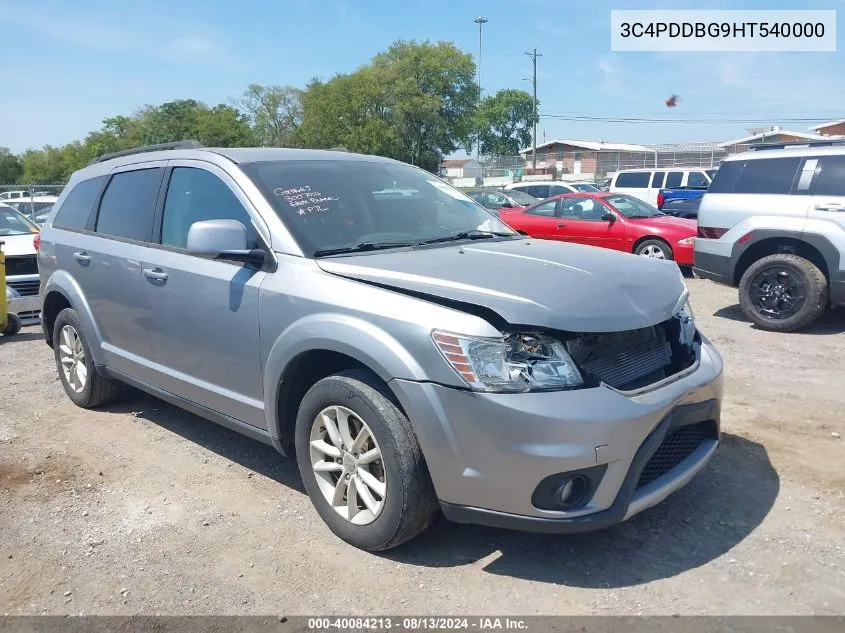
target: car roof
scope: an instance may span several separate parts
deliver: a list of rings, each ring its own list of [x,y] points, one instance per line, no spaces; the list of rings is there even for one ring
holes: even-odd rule
[[[728,156],[721,163],[739,160],[747,160],[783,157],[801,157],[809,155],[815,156],[838,155],[845,155],[845,145],[824,146],[800,145],[801,146],[754,150]]]

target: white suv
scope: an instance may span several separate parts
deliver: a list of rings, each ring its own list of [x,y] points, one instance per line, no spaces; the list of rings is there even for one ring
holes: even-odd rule
[[[801,329],[812,322],[832,305],[845,304],[845,142],[821,141],[794,145],[767,146],[723,160],[712,185],[700,203],[698,236],[695,240],[695,270],[699,276],[738,287],[740,304],[747,318],[763,329],[783,332]]]
[[[711,183],[715,170],[702,168],[684,169],[678,168],[653,168],[649,169],[639,169],[621,170],[614,175],[609,188],[609,192],[627,194],[638,198],[656,207],[659,189],[707,189]]]

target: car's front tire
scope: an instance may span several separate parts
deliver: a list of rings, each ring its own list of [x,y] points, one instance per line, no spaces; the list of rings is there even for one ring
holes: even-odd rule
[[[647,239],[638,244],[634,252],[637,255],[641,256],[667,260],[673,260],[674,256],[673,252],[669,244],[662,240],[658,239]]]
[[[761,329],[779,332],[790,332],[804,328],[817,319],[829,307],[828,282],[821,270],[813,263],[797,255],[785,254],[773,254],[755,262],[743,273],[739,286],[739,298],[741,307],[746,317]]]
[[[320,516],[338,537],[359,548],[371,551],[383,551],[394,547],[414,537],[426,529],[437,512],[438,503],[419,444],[408,419],[392,400],[384,384],[369,371],[349,370],[320,380],[307,391],[300,405],[295,426],[295,441],[297,460],[305,488]]]
[[[69,398],[78,406],[85,408],[91,408],[103,405],[114,400],[120,395],[122,386],[119,382],[105,377],[99,372],[94,364],[89,345],[76,313],[72,308],[66,308],[60,312],[55,321],[53,333],[53,344],[55,358],[60,380]]]

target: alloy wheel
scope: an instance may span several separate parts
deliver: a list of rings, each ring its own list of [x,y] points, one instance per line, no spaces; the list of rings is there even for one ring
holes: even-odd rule
[[[331,406],[322,410],[313,421],[309,440],[311,465],[318,486],[326,501],[342,517],[355,525],[367,525],[376,520],[384,507],[388,485],[381,450],[370,428],[363,419],[350,409],[342,406]]]
[[[65,325],[61,330],[59,346],[59,353],[62,372],[67,383],[74,392],[81,393],[85,388],[88,379],[84,348],[78,333],[72,325]]]
[[[774,266],[762,270],[753,279],[750,288],[750,298],[755,310],[766,318],[774,320],[782,320],[791,317],[801,309],[806,299],[806,285],[802,276],[789,268],[781,266]]]
[[[655,245],[648,245],[640,251],[639,255],[646,257],[650,257],[660,259],[665,259],[665,255],[662,249]]]

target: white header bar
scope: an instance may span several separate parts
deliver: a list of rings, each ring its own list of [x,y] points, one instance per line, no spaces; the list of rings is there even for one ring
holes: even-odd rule
[[[611,10],[611,51],[689,51],[708,52],[823,51],[836,52],[836,10]]]

